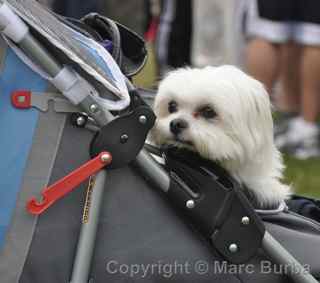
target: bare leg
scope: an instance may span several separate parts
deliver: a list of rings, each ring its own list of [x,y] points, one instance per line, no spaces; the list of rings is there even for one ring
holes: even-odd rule
[[[300,101],[301,79],[300,75],[301,55],[301,46],[298,45],[292,42],[289,43],[285,44],[281,47],[281,72],[280,77],[281,87],[281,91],[277,97],[276,101],[276,105],[279,110],[286,112],[300,112]]]
[[[263,83],[266,87],[269,93],[271,95],[274,84],[277,79],[279,74],[280,64],[280,45],[273,44],[263,39],[257,38],[250,40],[246,49],[246,65],[248,73]]]
[[[302,105],[301,113],[305,121],[315,123],[317,119],[319,113],[320,89],[320,47],[304,46],[302,53],[301,78],[302,78]]]
[[[277,137],[276,142],[277,146],[290,154],[291,153],[298,158],[303,159],[320,155],[318,138],[319,134],[319,130],[316,123],[319,112],[319,106],[320,82],[319,78],[320,68],[320,47],[303,46],[301,52],[300,79],[301,77],[301,105],[300,116],[290,121],[288,130],[285,134]]]

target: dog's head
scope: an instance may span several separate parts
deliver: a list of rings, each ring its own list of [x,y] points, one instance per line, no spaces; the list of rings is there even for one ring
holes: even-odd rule
[[[171,73],[161,82],[155,101],[154,109],[157,116],[156,124],[152,132],[152,136],[157,145],[174,144],[191,148],[200,153],[203,157],[219,161],[232,161],[238,163],[246,162],[251,158],[256,158],[258,153],[273,146],[273,126],[269,99],[263,85],[233,66],[222,66],[220,67],[209,67],[202,69],[180,69]]]
[[[220,67],[208,67],[201,69],[179,69],[170,73],[160,84],[154,107],[157,118],[156,123],[151,132],[151,138],[157,145],[173,144],[191,149],[199,153],[202,157],[219,162],[235,177],[253,190],[261,203],[274,203],[285,198],[289,193],[289,188],[278,181],[282,176],[283,165],[280,153],[276,148],[273,141],[273,124],[269,97],[262,84],[233,66],[222,66]]]

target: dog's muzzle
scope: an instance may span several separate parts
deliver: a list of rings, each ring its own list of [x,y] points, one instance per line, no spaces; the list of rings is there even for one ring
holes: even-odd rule
[[[175,135],[177,135],[181,133],[184,129],[188,128],[188,122],[182,119],[175,119],[170,122],[170,131]]]

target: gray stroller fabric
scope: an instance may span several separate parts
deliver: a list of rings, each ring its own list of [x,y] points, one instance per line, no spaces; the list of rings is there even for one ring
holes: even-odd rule
[[[164,196],[148,184],[144,179],[142,173],[130,167],[108,171],[108,179],[106,185],[102,212],[99,222],[99,227],[91,273],[92,282],[244,282],[288,282],[285,276],[273,271],[261,270],[263,264],[268,264],[267,257],[261,252],[247,264],[254,272],[229,270],[219,255],[195,232],[177,214],[168,204]],[[19,282],[28,283],[40,283],[69,282],[72,269],[72,265],[79,233],[87,183],[81,187],[57,203],[44,214],[39,217],[32,242],[29,251]],[[310,264],[314,275],[320,276],[319,262],[315,260],[320,252],[320,228],[318,224],[309,222],[296,216],[284,215],[269,217],[267,227],[288,250],[297,256],[304,263]],[[50,182],[51,183],[60,178],[84,162],[89,158],[88,150],[91,134],[85,130],[75,129],[67,123],[63,135]],[[153,266],[157,268],[143,272],[141,268],[138,272],[136,266]],[[197,270],[201,264],[208,265],[208,270],[201,271]],[[135,272],[131,272],[126,269],[135,266]],[[296,241],[304,242],[303,249]]]

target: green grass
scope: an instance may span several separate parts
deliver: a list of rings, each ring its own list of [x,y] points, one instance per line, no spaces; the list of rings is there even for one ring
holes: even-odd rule
[[[298,160],[292,157],[285,156],[284,160],[287,167],[285,171],[285,182],[292,185],[296,193],[299,194],[320,198],[320,159]]]
[[[320,159],[298,160],[292,157],[286,156],[285,155],[284,159],[286,166],[284,180],[287,184],[291,184],[293,188],[295,193],[317,198],[320,198]],[[145,67],[142,71],[134,80],[134,82],[136,85],[148,88],[156,86],[156,66],[154,54],[150,45],[149,47],[149,56],[148,61]]]

